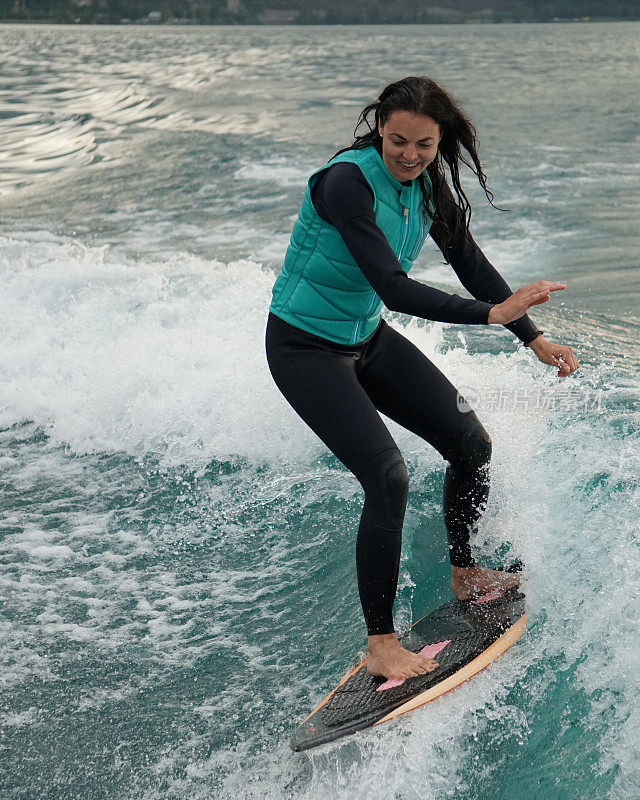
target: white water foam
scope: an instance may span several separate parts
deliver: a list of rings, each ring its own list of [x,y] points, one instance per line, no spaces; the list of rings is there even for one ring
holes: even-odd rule
[[[3,283],[2,324],[6,332],[0,365],[3,374],[0,418],[4,426],[28,420],[38,423],[54,443],[67,445],[77,453],[124,452],[136,457],[148,452],[162,454],[162,465],[184,464],[200,470],[214,458],[225,459],[231,454],[258,461],[308,453],[310,436],[291,441],[282,405],[267,369],[263,340],[273,274],[254,262],[213,263],[187,254],[176,254],[165,260],[128,260],[105,247],[88,247],[69,238],[41,233],[34,237],[18,235],[4,238],[0,266]]]

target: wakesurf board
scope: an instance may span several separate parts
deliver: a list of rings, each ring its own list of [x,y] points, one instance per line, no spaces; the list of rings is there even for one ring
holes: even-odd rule
[[[398,637],[403,647],[436,660],[439,666],[432,672],[402,680],[389,680],[368,674],[364,660],[345,674],[341,681],[303,721],[296,729],[291,739],[291,746],[294,751],[302,751],[382,723],[421,706],[458,686],[486,667],[522,635],[526,626],[525,598],[519,586],[505,591],[490,592],[475,599],[464,601],[452,600],[420,619],[404,634]]]

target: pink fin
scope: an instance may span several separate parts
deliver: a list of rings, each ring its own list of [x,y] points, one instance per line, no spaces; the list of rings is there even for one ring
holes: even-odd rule
[[[501,590],[497,592],[490,592],[483,595],[474,601],[474,604],[479,604],[489,602],[500,598],[504,592]]]
[[[450,643],[451,639],[427,645],[420,650],[418,654],[429,658],[433,658]],[[405,679],[389,679],[377,687],[376,691],[382,691],[397,687],[401,685],[405,682]]]

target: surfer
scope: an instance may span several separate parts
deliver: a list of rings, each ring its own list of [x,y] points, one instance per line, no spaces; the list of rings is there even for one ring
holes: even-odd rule
[[[392,613],[397,584],[409,480],[405,462],[379,411],[432,444],[447,462],[443,490],[444,519],[449,545],[452,589],[459,601],[520,584],[517,575],[478,566],[472,555],[469,542],[488,498],[491,439],[474,411],[460,406],[458,391],[422,352],[381,318],[381,306],[421,318],[452,323],[504,325],[544,363],[556,367],[561,378],[580,367],[571,347],[548,342],[526,313],[531,306],[549,301],[551,292],[564,289],[566,285],[540,279],[513,292],[475,243],[469,231],[470,206],[459,179],[460,162],[471,167],[490,203],[493,199],[477,153],[475,128],[455,99],[428,77],[408,77],[388,85],[360,114],[352,143],[311,175],[280,274],[275,281],[265,337],[267,359],[273,379],[288,402],[344,465],[356,476],[364,491],[364,502],[356,539],[356,565],[358,588],[368,633],[368,672],[388,678],[406,678],[434,670],[438,662],[403,649],[395,635]],[[446,293],[407,277],[407,273],[429,234],[474,300]],[[445,176],[446,164],[456,197]]]

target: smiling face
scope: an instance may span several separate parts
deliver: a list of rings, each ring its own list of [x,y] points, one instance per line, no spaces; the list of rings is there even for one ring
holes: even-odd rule
[[[400,182],[417,178],[436,157],[438,144],[441,138],[441,133],[438,125],[431,117],[419,115],[405,111],[394,111],[384,125],[378,124],[378,130],[382,138],[382,157],[387,170]]]

